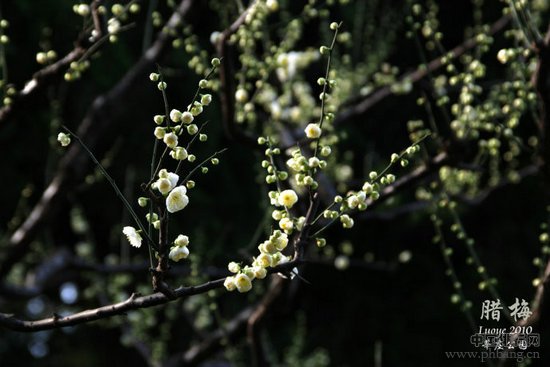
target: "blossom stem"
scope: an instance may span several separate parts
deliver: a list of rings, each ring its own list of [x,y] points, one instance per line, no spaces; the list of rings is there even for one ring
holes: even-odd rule
[[[325,109],[325,101],[326,93],[329,87],[330,68],[331,64],[332,53],[335,46],[339,28],[341,26],[341,22],[334,32],[334,35],[329,50],[326,69],[325,74],[325,82],[323,86],[322,92],[321,105],[321,111],[319,119],[319,126],[321,129],[321,135],[316,140],[316,144],[313,157],[317,157],[318,152],[319,142],[322,136],[322,126],[324,121]]]
[[[156,245],[151,238],[127,199],[124,196],[114,180],[108,173],[95,156],[84,143],[79,136],[74,133],[65,126],[63,124],[62,128],[72,135],[75,139],[88,154],[91,159],[96,165],[107,180],[113,188],[115,192],[131,215],[135,222],[142,232],[147,240],[150,246],[157,250],[157,246]]]
[[[184,186],[187,182],[196,171],[204,165],[210,160],[220,154],[226,151],[229,148],[224,148],[214,153],[210,156],[204,160],[190,171],[188,175],[183,179],[182,184],[184,184]]]

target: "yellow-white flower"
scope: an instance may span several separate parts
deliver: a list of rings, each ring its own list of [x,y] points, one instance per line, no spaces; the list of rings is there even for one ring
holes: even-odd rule
[[[60,132],[57,137],[57,141],[64,147],[69,145],[71,141],[70,136],[67,134]]]
[[[156,183],[155,187],[164,195],[168,194],[177,184],[180,177],[176,174],[171,172],[167,172],[166,170],[161,170],[161,172],[159,172],[159,177],[161,177]]]
[[[212,96],[210,94],[206,94],[201,97],[201,104],[206,106],[210,104],[212,100]]]
[[[188,157],[188,153],[186,149],[183,147],[176,147],[175,149],[170,152],[170,156],[176,160],[184,160]]]
[[[236,287],[239,292],[242,293],[249,291],[252,287],[252,283],[250,279],[247,275],[241,273],[237,275],[236,275],[234,280],[235,284]]]
[[[264,241],[263,243],[258,246],[258,248],[262,253],[271,254],[277,252],[277,249],[272,241]]]
[[[241,269],[239,264],[235,262],[230,262],[228,265],[228,270],[232,273],[238,273],[240,270]]]
[[[279,205],[285,206],[286,208],[290,208],[296,203],[298,199],[297,195],[295,191],[291,189],[288,189],[281,192],[278,197],[278,201]]]
[[[244,89],[238,89],[235,94],[235,98],[237,102],[242,103],[246,102],[248,99],[248,92]]]
[[[224,282],[224,286],[228,291],[232,291],[236,289],[235,278],[234,276],[230,276],[226,278]]]
[[[138,231],[134,228],[130,226],[127,226],[123,227],[123,234],[126,235],[127,239],[130,243],[133,246],[137,248],[141,247],[142,239],[142,238]]]
[[[189,244],[189,240],[188,236],[180,234],[174,241],[174,243],[176,246],[180,246],[184,247],[188,245]]]
[[[267,270],[263,267],[256,266],[252,268],[252,272],[253,271],[255,277],[259,279],[263,279],[265,278],[267,274]]]
[[[272,266],[273,262],[272,256],[266,253],[262,253],[255,259],[254,264],[255,266],[259,266],[265,268],[271,266]]]
[[[316,139],[320,137],[322,132],[321,128],[320,128],[319,124],[313,123],[311,123],[307,125],[304,131],[305,131],[306,136],[311,139]]]
[[[279,226],[282,230],[287,231],[291,231],[293,228],[293,223],[291,219],[284,217],[286,218],[282,218],[279,222]]]
[[[190,112],[186,111],[185,113],[184,111],[181,117],[181,121],[185,124],[189,124],[194,121],[194,117]]]
[[[166,134],[165,129],[161,127],[156,127],[154,130],[154,134],[157,139],[163,139]]]
[[[182,259],[183,259],[187,258],[189,254],[189,250],[187,246],[176,246],[172,247],[169,253],[169,257],[171,260],[176,262]]]
[[[282,251],[288,244],[288,236],[284,233],[280,232],[279,230],[275,230],[272,236],[270,237],[270,241],[274,244],[277,249],[277,250]]]
[[[166,199],[166,208],[170,213],[174,213],[183,209],[188,205],[189,199],[186,194],[187,190],[185,186],[178,186],[172,190]]]
[[[172,132],[171,132],[164,135],[163,140],[166,145],[171,148],[175,148],[176,147],[178,143],[178,139],[177,135]]]
[[[176,109],[172,109],[169,114],[170,120],[176,123],[181,121],[182,116],[182,112]]]

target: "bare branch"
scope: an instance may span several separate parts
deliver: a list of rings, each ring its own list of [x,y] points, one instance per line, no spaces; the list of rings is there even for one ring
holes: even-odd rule
[[[175,294],[173,299],[160,292],[145,296],[141,296],[134,293],[125,301],[93,309],[86,310],[81,312],[66,316],[61,316],[55,315],[49,318],[33,321],[28,321],[15,318],[14,315],[8,314],[0,313],[0,326],[16,331],[31,332],[58,328],[76,325],[124,314],[129,311],[139,309],[151,307],[167,303],[175,299],[205,293],[211,290],[223,287],[225,278],[215,279],[199,285],[186,287],[182,286],[172,291]],[[267,269],[269,273],[274,273],[287,271],[301,264],[301,261],[295,260]]]

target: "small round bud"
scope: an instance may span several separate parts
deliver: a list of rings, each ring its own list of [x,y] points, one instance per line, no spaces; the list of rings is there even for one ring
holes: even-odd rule
[[[163,81],[164,82],[160,82],[157,84],[157,88],[162,91],[162,90],[166,90],[167,86],[167,83]]]
[[[205,106],[207,106],[211,103],[212,99],[212,96],[210,94],[206,94],[201,97],[201,104]]]
[[[48,62],[48,60],[47,56],[45,52],[38,52],[36,55],[36,60],[38,64],[44,64]]]
[[[248,92],[244,89],[241,88],[236,91],[235,96],[236,101],[240,103],[245,103],[248,99]]]
[[[148,205],[149,199],[145,197],[139,197],[138,200],[138,205],[141,207],[146,207]]]
[[[208,169],[209,171],[208,167],[201,167],[201,172],[204,174],[208,173]]]
[[[329,27],[330,27],[330,29],[334,31],[338,29],[339,28],[339,24],[335,22],[332,22]]]
[[[61,144],[61,146],[65,147],[69,145],[71,141],[70,136],[70,135],[60,132],[57,137],[57,141]]]
[[[195,181],[191,180],[189,180],[188,182],[187,180],[186,187],[189,189],[191,189],[195,187]]]
[[[159,74],[157,73],[150,73],[149,78],[151,81],[156,82],[159,80]]]
[[[157,139],[163,139],[165,135],[165,129],[161,127],[156,127],[154,131],[154,134]]]
[[[219,159],[217,158],[212,158],[211,161],[212,165],[218,165],[219,163]]]
[[[196,105],[198,106],[193,106],[190,111],[193,116],[197,116],[203,112],[203,108],[202,105]]]
[[[211,64],[213,67],[217,67],[220,66],[221,62],[222,61],[218,58],[214,58],[211,60]]]
[[[197,125],[193,124],[192,124],[188,126],[187,125],[187,130],[188,134],[193,135],[194,135],[198,132],[198,128]]]
[[[326,245],[326,240],[323,238],[317,238],[316,241],[316,246],[320,248],[325,247]]]
[[[155,123],[155,124],[160,125],[164,122],[165,117],[162,115],[155,115],[153,119]]]
[[[330,146],[323,146],[321,149],[320,154],[325,157],[329,156],[331,154],[331,150]]]
[[[132,3],[129,8],[130,13],[135,14],[139,12],[141,7],[140,6],[138,3]]]
[[[265,138],[263,137],[259,137],[257,141],[259,145],[262,145],[266,143],[267,142]]]
[[[199,82],[199,88],[204,89],[208,87],[208,81],[205,79],[201,79]]]
[[[196,156],[192,154],[189,154],[188,159],[189,162],[194,162],[196,160]]]
[[[203,142],[207,141],[207,137],[208,138],[206,134],[201,134],[199,135],[199,139],[202,143]]]
[[[330,49],[330,48],[325,46],[321,46],[319,50],[321,54],[321,55],[325,55],[329,54],[331,50]]]

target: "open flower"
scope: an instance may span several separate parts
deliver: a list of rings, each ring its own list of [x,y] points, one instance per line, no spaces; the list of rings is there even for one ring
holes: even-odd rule
[[[134,228],[130,226],[125,226],[123,229],[123,234],[126,235],[127,239],[130,243],[133,246],[137,248],[141,247],[142,239],[142,238],[138,231]]]
[[[232,291],[236,289],[235,278],[234,276],[230,276],[226,278],[224,282],[224,286],[228,291]]]
[[[313,123],[311,123],[307,125],[304,131],[305,131],[306,136],[311,139],[316,139],[320,137],[322,132],[321,128],[320,128],[319,124]]]
[[[187,246],[173,246],[170,251],[169,253],[169,257],[171,260],[176,262],[182,259],[183,259],[187,258],[189,254],[189,250]]]
[[[174,148],[176,147],[178,143],[178,139],[177,135],[172,132],[165,134],[163,138],[164,143],[170,148]]]
[[[252,287],[252,283],[250,278],[246,275],[242,273],[240,273],[234,277],[234,282],[237,289],[240,293],[243,293],[249,291]]]
[[[293,228],[293,223],[291,219],[284,217],[286,218],[282,218],[279,222],[279,226],[282,230],[291,232]]]
[[[174,213],[183,209],[188,205],[189,199],[186,194],[187,190],[185,186],[178,186],[172,190],[166,199],[166,207],[169,213]]]
[[[298,199],[297,195],[295,191],[291,189],[289,189],[281,192],[278,197],[278,201],[279,205],[285,206],[286,208],[290,208],[296,203]]]
[[[167,170],[161,170],[161,172],[159,172],[159,179],[156,183],[155,187],[164,195],[168,194],[177,184],[179,177],[177,174],[170,172],[165,171]]]

